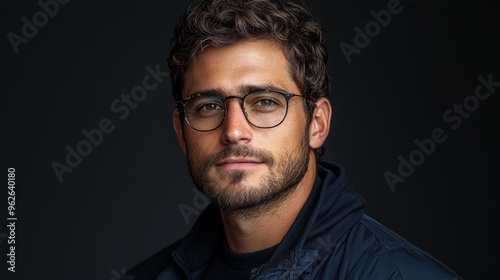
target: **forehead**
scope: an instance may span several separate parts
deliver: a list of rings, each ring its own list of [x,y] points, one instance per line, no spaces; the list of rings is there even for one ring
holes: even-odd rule
[[[244,41],[231,45],[220,47],[209,47],[198,54],[195,59],[186,72],[185,77],[185,86],[182,95],[184,98],[196,92],[209,91],[215,89],[234,93],[243,87],[248,86],[265,84],[286,90],[293,90],[295,83],[290,75],[288,59],[286,59],[283,47],[277,42],[270,40],[257,40],[253,41]]]

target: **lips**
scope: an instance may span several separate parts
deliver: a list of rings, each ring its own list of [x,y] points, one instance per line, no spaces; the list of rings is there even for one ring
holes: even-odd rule
[[[216,164],[216,167],[225,170],[247,170],[252,169],[258,166],[263,163],[263,162],[256,159],[244,158],[230,158],[222,160]]]

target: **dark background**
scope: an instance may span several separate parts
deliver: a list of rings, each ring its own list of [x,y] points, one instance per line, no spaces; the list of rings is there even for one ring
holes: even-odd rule
[[[124,279],[122,272],[185,234],[194,220],[187,225],[178,208],[182,204],[193,207],[193,187],[182,153],[178,147],[171,125],[172,102],[169,78],[165,80],[122,120],[109,107],[122,93],[129,94],[134,86],[141,85],[148,65],[154,69],[158,63],[165,72],[172,26],[190,3],[177,1],[135,0],[109,1],[73,1],[59,6],[59,10],[16,54],[7,36],[9,31],[22,36],[23,16],[32,22],[34,14],[42,9],[36,1],[5,1],[1,2],[2,66],[2,106],[1,123],[3,188],[0,192],[2,224],[7,224],[7,167],[16,168],[16,273],[7,272],[6,256],[7,252],[6,226],[0,226],[0,279]],[[353,45],[355,25],[362,28],[373,18],[369,11],[386,9],[388,0],[362,1],[306,1],[308,7],[327,30],[325,40],[330,56],[329,69],[332,86],[330,97],[333,107],[332,131],[327,142],[327,159],[345,166],[352,187],[368,200],[367,213],[442,261],[466,279],[497,279],[498,234],[493,227],[498,221],[497,176],[500,172],[498,161],[500,86],[455,130],[443,118],[443,113],[474,93],[480,75],[500,82],[498,6],[481,1],[401,1],[402,11],[391,19],[359,54],[353,54],[351,63],[347,62],[339,47],[341,41]],[[429,138],[434,128],[443,128],[448,138],[402,183],[397,183],[393,193],[382,174],[387,171],[397,173],[399,154],[406,158],[416,147],[414,140]],[[51,165],[55,161],[65,164],[67,144],[74,149],[85,137],[80,131],[96,129],[103,118],[109,118],[115,127],[88,156],[59,182]]]

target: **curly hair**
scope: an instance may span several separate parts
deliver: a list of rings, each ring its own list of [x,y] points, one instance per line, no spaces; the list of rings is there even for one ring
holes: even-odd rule
[[[326,65],[328,57],[326,49],[323,43],[322,28],[318,22],[314,20],[310,12],[302,6],[287,0],[196,0],[189,8],[186,14],[182,15],[175,27],[173,36],[171,40],[171,49],[168,63],[170,71],[172,91],[176,101],[180,100],[184,86],[185,73],[198,53],[209,47],[220,47],[233,44],[239,41],[261,39],[272,39],[282,45],[289,65],[289,72],[305,96],[308,113],[308,122],[310,122],[313,114],[316,100],[327,95],[329,91],[329,85]],[[318,158],[323,152],[323,146],[315,151]]]

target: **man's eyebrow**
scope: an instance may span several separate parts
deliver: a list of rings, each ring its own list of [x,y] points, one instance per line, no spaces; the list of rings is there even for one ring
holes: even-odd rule
[[[188,97],[190,97],[196,95],[216,95],[221,96],[225,95],[222,93],[226,91],[225,90],[220,88],[216,88],[212,89],[208,89],[195,91],[189,94]]]
[[[229,91],[223,88],[216,88],[200,90],[192,92],[189,96],[198,95],[217,95],[222,97],[226,96],[235,95],[244,95],[254,91],[263,90],[281,91],[285,91],[284,89],[268,83],[264,84],[243,85],[239,87],[237,91]]]
[[[280,88],[274,85],[266,83],[267,84],[253,85],[246,85],[242,87],[242,92],[245,94],[255,91],[262,90],[281,91],[286,91],[282,88]]]

